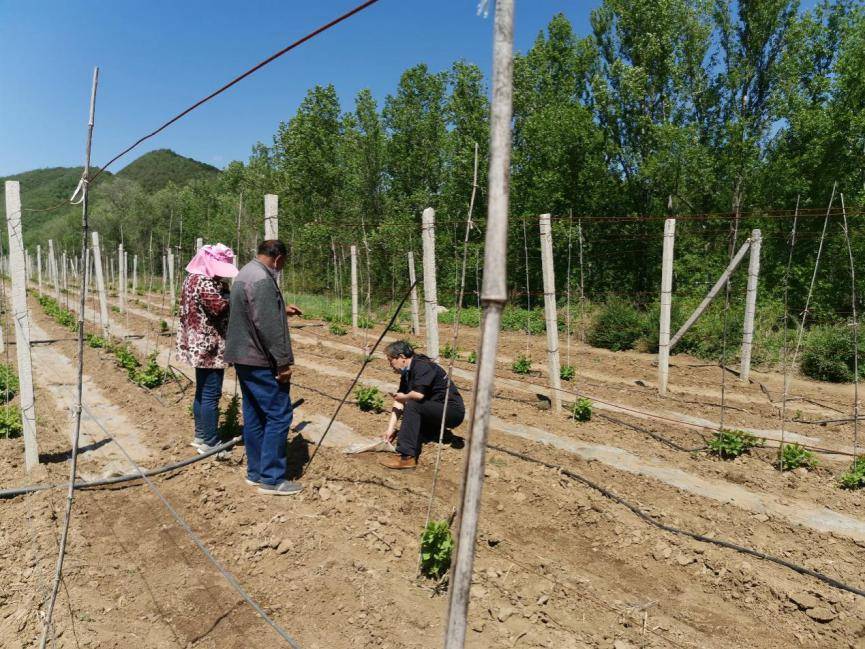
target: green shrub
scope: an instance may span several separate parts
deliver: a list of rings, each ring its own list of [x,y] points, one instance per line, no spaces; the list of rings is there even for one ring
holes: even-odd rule
[[[404,333],[405,329],[401,323],[395,321],[389,326],[388,331],[398,333]]]
[[[472,327],[479,327],[482,311],[476,307],[463,307],[460,311],[460,315],[459,320],[461,325]],[[440,313],[438,317],[439,322],[443,324],[453,324],[456,317],[456,309],[454,308],[442,313]]]
[[[329,330],[331,334],[339,336],[343,336],[347,335],[347,329],[340,324],[334,322],[329,325]]]
[[[529,334],[538,335],[542,334],[546,331],[544,314],[542,310],[536,309],[529,311],[525,309],[514,307],[506,307],[502,313],[501,326],[503,330],[518,331],[528,331]]]
[[[447,520],[430,521],[424,530],[421,539],[421,569],[423,574],[430,578],[439,579],[447,572],[450,566],[452,552],[454,547],[454,541]]]
[[[842,488],[854,490],[865,487],[865,455],[855,459],[849,471],[843,473],[840,477],[840,484]]]
[[[115,357],[119,366],[126,370],[130,379],[134,380],[136,371],[137,371],[141,364],[137,357],[134,354],[127,345],[118,345],[114,350]]]
[[[20,410],[17,406],[7,405],[0,406],[0,438],[9,439],[19,437],[22,433],[23,429]]]
[[[159,333],[164,334],[165,334],[169,332],[169,326],[166,320],[162,319],[164,320],[160,320],[159,325]]]
[[[365,412],[374,412],[379,413],[383,411],[384,407],[384,398],[379,389],[374,386],[366,386],[360,385],[356,388],[355,395],[359,409]]]
[[[94,334],[86,334],[85,339],[88,345],[92,348],[108,348],[109,346],[108,342],[103,338]]]
[[[620,351],[632,349],[637,341],[643,335],[645,319],[641,313],[631,303],[616,297],[609,297],[598,313],[588,333],[587,340],[591,346],[605,348],[614,351]]]
[[[459,350],[455,347],[450,344],[445,344],[440,353],[443,358],[452,359],[459,359]]]
[[[374,321],[369,315],[360,314],[358,317],[358,329],[373,329],[375,325]]]
[[[561,380],[570,381],[574,379],[575,375],[575,368],[570,365],[565,365],[560,367],[560,376]]]
[[[807,333],[803,346],[800,365],[800,369],[805,375],[817,380],[835,382],[849,382],[854,380],[854,351],[852,330],[848,327],[843,325],[833,326],[816,326]],[[865,349],[860,334],[860,359]],[[860,366],[860,377],[865,373]]]
[[[573,405],[571,410],[573,418],[577,421],[583,422],[590,421],[592,414],[592,407],[593,405],[590,399],[581,396]]]
[[[799,444],[794,443],[792,444],[785,444],[781,450],[780,459],[780,467],[782,471],[792,470],[800,467],[813,468],[818,463],[812,452],[807,450]]]
[[[475,350],[471,350],[467,358],[467,362],[472,364],[476,364],[477,360],[477,354]]]
[[[747,452],[752,448],[762,445],[762,441],[757,438],[753,435],[745,431],[724,429],[714,432],[713,439],[709,440],[708,444],[710,452],[724,459],[733,459]]]
[[[524,355],[520,355],[512,364],[512,371],[518,374],[524,375],[529,373],[532,368],[532,363],[530,357]]]
[[[11,400],[19,391],[19,382],[16,374],[10,366],[6,364],[0,364],[0,400],[7,401]]]

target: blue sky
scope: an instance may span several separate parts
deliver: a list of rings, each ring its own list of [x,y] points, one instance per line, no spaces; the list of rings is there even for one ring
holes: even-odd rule
[[[0,2],[0,77],[4,86],[0,106],[0,176],[50,166],[76,166],[82,163],[91,73],[94,65],[101,66],[93,158],[97,166],[193,102],[268,55],[357,4],[359,0],[274,0],[244,3],[210,0],[86,3],[79,1]],[[439,71],[462,57],[490,73],[492,14],[486,19],[476,15],[477,0],[384,0],[279,59],[148,142],[111,167],[115,172],[149,149],[166,148],[220,167],[235,159],[245,160],[257,140],[270,144],[279,121],[291,118],[309,86],[333,82],[346,109],[360,89],[369,87],[380,102],[393,91],[403,70],[422,61]],[[580,35],[589,32],[589,14],[597,0],[524,0],[517,2],[516,47],[524,52],[555,13],[565,12]]]

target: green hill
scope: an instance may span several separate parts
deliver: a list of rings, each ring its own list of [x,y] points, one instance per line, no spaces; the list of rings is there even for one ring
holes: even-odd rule
[[[117,173],[116,177],[136,182],[146,191],[153,192],[163,188],[170,182],[180,186],[187,184],[193,180],[210,178],[220,173],[216,167],[179,155],[169,149],[160,149],[144,154]]]

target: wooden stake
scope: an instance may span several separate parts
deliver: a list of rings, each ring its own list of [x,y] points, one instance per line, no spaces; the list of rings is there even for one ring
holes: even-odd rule
[[[426,354],[435,361],[439,356],[438,312],[435,252],[435,211],[431,208],[426,208],[422,214],[423,271],[423,285],[425,308],[426,340]]]
[[[542,267],[544,291],[544,303],[548,352],[549,384],[551,388],[553,406],[556,412],[561,412],[561,385],[557,310],[555,286],[555,279],[550,214],[542,214],[540,218],[540,239],[542,258]]]
[[[412,286],[411,293],[411,303],[412,331],[413,335],[420,335],[420,329],[418,300],[415,265],[413,252],[409,251],[407,254],[408,259],[409,281]]]
[[[36,413],[30,352],[30,326],[26,292],[25,262],[21,216],[20,186],[18,181],[5,181],[5,204],[9,245],[11,284],[11,304],[15,328],[16,350],[20,391],[19,395],[25,451],[25,469],[28,473],[39,464],[39,458],[36,427]]]
[[[203,238],[201,237],[197,237],[196,240],[196,252],[198,252],[203,246]]]
[[[278,196],[274,194],[266,194],[264,198],[264,236],[265,240],[274,240],[279,238],[278,233]]]
[[[137,275],[138,259],[137,255],[133,255],[133,264],[132,287],[132,292],[133,296],[137,295],[137,291],[138,277]]]
[[[92,241],[92,253],[94,264],[94,273],[96,277],[96,282],[100,311],[100,319],[102,326],[103,336],[107,341],[110,337],[110,326],[108,302],[100,247],[99,236],[98,232],[94,231],[91,233]]]
[[[676,220],[672,218],[665,219],[662,259],[662,273],[660,307],[658,366],[658,376],[659,394],[664,397],[667,391],[669,367],[671,313],[671,297],[673,273],[675,230]]]
[[[351,313],[353,330],[357,333],[358,327],[358,289],[357,260],[357,249],[356,245],[350,245],[350,255],[351,259],[350,263],[351,279]]]
[[[753,338],[760,263],[760,254],[762,238],[760,229],[752,230],[744,318],[739,380],[744,383],[749,383],[749,379]]]
[[[483,483],[488,429],[495,378],[497,348],[503,308],[507,300],[506,273],[512,108],[513,40],[514,0],[496,0],[495,9],[492,97],[490,111],[490,138],[488,186],[488,211],[482,300],[484,307],[470,426],[468,434],[469,444],[460,496],[459,519],[450,578],[448,611],[444,643],[445,649],[462,649],[465,642],[475,546]]]
[[[726,282],[738,266],[749,249],[750,245],[750,240],[746,240],[729,264],[716,283],[710,290],[704,299],[673,337],[670,342],[670,351],[674,348],[676,344],[685,334],[708,307],[724,286]]]

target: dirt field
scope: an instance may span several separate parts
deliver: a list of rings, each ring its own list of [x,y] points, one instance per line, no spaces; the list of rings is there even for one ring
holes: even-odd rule
[[[469,647],[615,647],[865,647],[865,600],[773,563],[660,530],[588,487],[550,468],[490,450],[470,612]],[[837,489],[837,475],[849,458],[825,452],[816,471],[780,474],[773,466],[772,431],[778,431],[782,376],[753,371],[753,383],[743,386],[731,372],[725,378],[725,425],[767,431],[768,446],[730,463],[674,447],[702,448],[710,430],[692,422],[718,422],[721,370],[688,356],[674,356],[669,399],[656,397],[653,355],[608,352],[573,343],[570,356],[578,376],[568,387],[599,399],[591,422],[579,423],[548,409],[532,392],[543,392],[546,375],[516,376],[508,361],[529,349],[536,371],[545,363],[545,338],[505,334],[499,376],[491,443],[571,470],[629,500],[665,524],[755,548],[864,589],[865,516],[861,494]],[[154,484],[258,603],[305,648],[336,649],[355,647],[440,647],[447,596],[416,576],[418,545],[432,482],[435,446],[428,445],[417,470],[392,473],[378,466],[376,455],[347,456],[335,448],[324,448],[303,481],[306,489],[298,498],[267,499],[244,484],[242,448],[234,449],[230,462],[208,460],[154,479]],[[145,484],[136,482],[77,493],[64,581],[56,611],[57,647],[279,647],[283,642],[227,584]],[[38,606],[50,589],[66,491],[55,489],[0,502],[0,647],[38,647]],[[151,394],[133,385],[108,354],[87,348],[87,377],[107,401],[92,413],[108,422],[125,416],[124,431],[107,428],[125,444],[138,441],[148,469],[190,456],[191,393],[171,384]],[[306,399],[295,417],[330,416],[359,366],[360,347],[376,333],[335,337],[323,325],[295,331],[296,372],[292,396]],[[74,388],[59,373],[36,377],[39,432],[44,468],[25,476],[22,440],[0,440],[0,483],[4,487],[66,480],[69,416],[61,396]],[[851,387],[819,384],[796,379],[790,411],[805,420],[844,417],[850,411]],[[81,474],[90,476],[132,471],[113,444],[103,444],[97,427],[82,439]],[[433,516],[447,518],[457,501],[464,448],[445,447]],[[853,446],[852,426],[791,423],[787,430],[824,450],[843,451]],[[383,430],[387,415],[364,414],[349,402],[338,421],[370,438]],[[161,314],[111,314],[152,347]],[[31,300],[35,325],[52,338],[69,337]],[[396,379],[380,358],[368,367],[361,382],[393,383]],[[291,437],[291,466],[298,468],[310,452],[306,441]],[[66,340],[49,346],[58,355],[74,360],[75,343]],[[473,350],[478,332],[463,327],[458,348]],[[469,402],[472,384],[455,372],[456,381]],[[456,368],[468,374],[474,366],[460,360]],[[450,327],[441,327],[442,344],[450,341]]]

